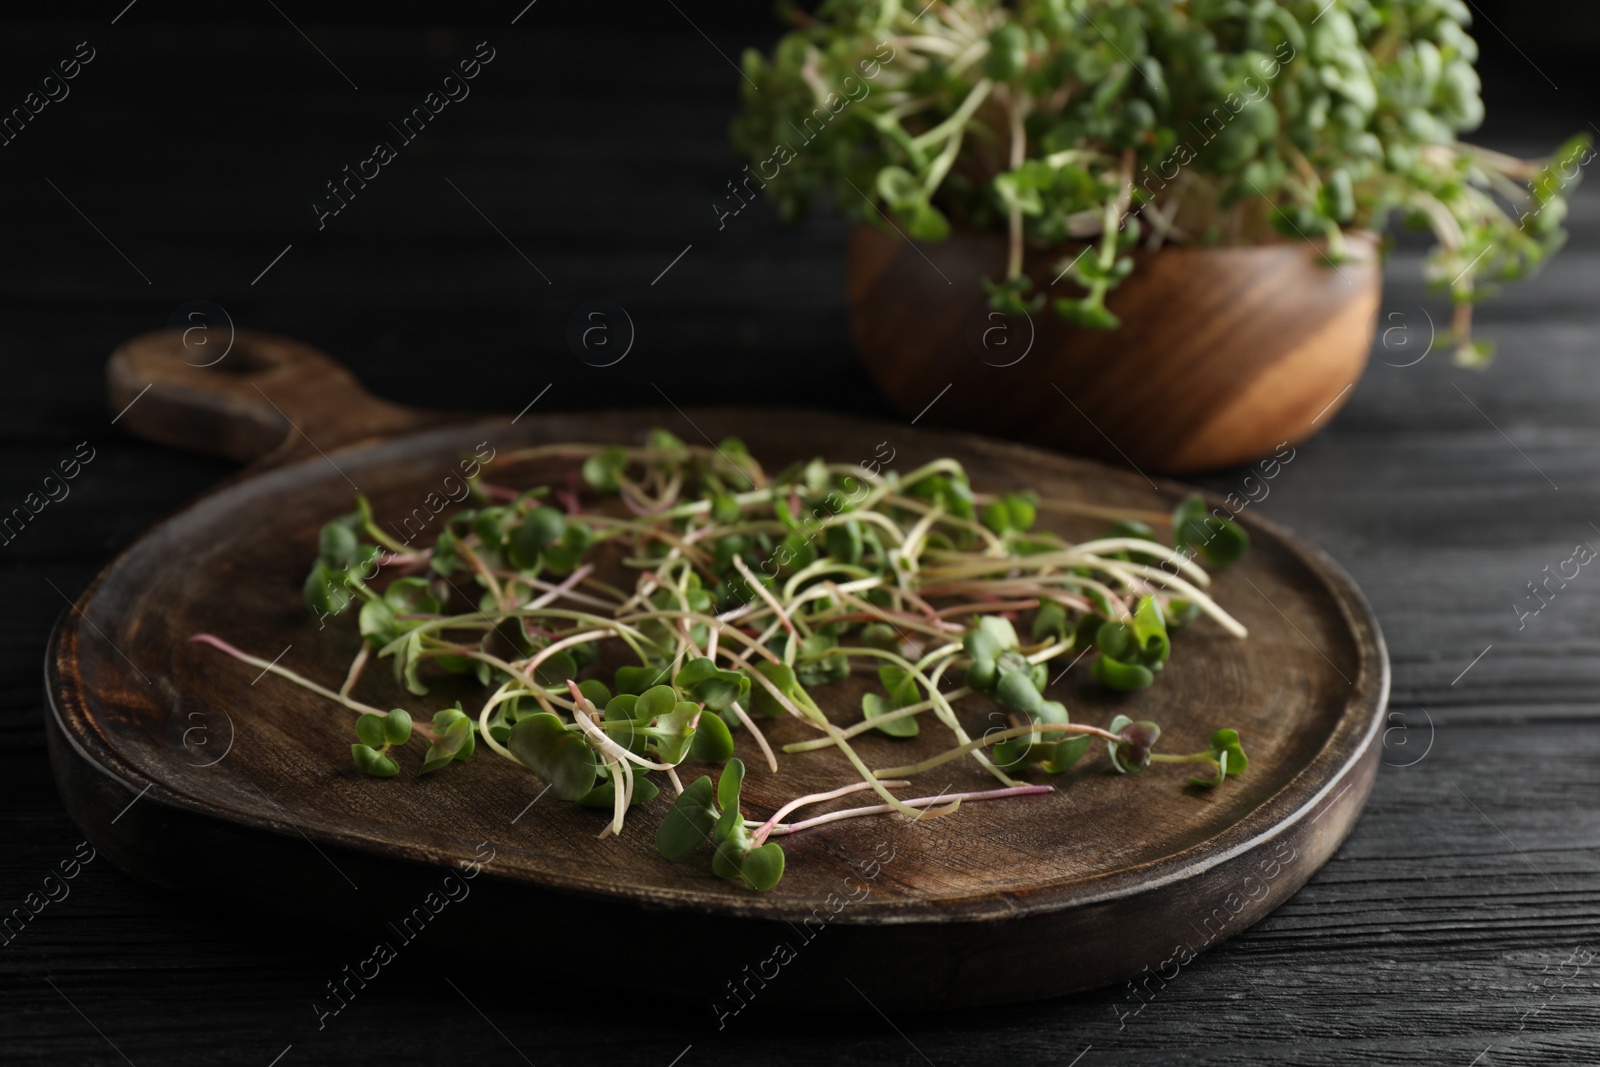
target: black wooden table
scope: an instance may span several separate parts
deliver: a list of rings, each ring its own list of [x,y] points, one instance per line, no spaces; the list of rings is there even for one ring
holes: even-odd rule
[[[1585,185],[1573,206],[1571,247],[1542,276],[1482,310],[1481,329],[1501,342],[1499,360],[1485,372],[1461,371],[1424,343],[1445,309],[1418,282],[1419,253],[1404,243],[1392,261],[1375,361],[1331,427],[1300,450],[1255,508],[1325,546],[1363,585],[1383,624],[1394,663],[1393,727],[1367,815],[1332,862],[1277,913],[1138,997],[1125,988],[984,1013],[797,1019],[778,1013],[716,1021],[652,995],[672,982],[670,956],[641,945],[638,966],[609,989],[566,990],[559,958],[492,973],[419,942],[320,1030],[311,1003],[353,958],[349,946],[234,910],[227,899],[175,903],[86,856],[55,792],[43,748],[40,660],[51,622],[106,558],[233,468],[129,439],[105,408],[104,358],[120,339],[166,324],[188,301],[212,301],[241,324],[302,337],[341,357],[380,395],[421,406],[502,411],[690,402],[811,405],[895,417],[852,359],[842,310],[842,224],[824,217],[789,230],[762,205],[720,225],[711,204],[740,169],[724,143],[738,78],[723,54],[771,39],[761,20],[699,4],[660,5],[626,35],[584,28],[556,3],[510,3],[470,28],[430,29],[426,12],[383,29],[297,23],[266,9],[256,24],[205,25],[205,14],[115,0],[84,22],[16,25],[0,35],[0,109],[12,108],[58,61],[91,51],[65,97],[46,106],[0,153],[1,514],[22,503],[64,459],[83,464],[68,490],[0,548],[0,743],[4,743],[0,913],[50,896],[34,920],[0,934],[0,1061],[8,1064],[623,1063],[662,1067],[711,1063],[1460,1064],[1600,1063],[1598,794],[1599,575],[1586,567],[1534,615],[1529,587],[1600,535],[1600,383],[1593,334],[1600,261],[1600,185]],[[1492,145],[1533,152],[1590,121],[1587,64],[1527,58],[1485,29]],[[493,53],[471,88],[319,227],[313,201],[482,40]],[[574,360],[561,339],[572,307],[598,297],[623,304],[638,327],[634,352],[604,373]],[[1243,475],[1219,474],[1206,484],[1233,491]]]

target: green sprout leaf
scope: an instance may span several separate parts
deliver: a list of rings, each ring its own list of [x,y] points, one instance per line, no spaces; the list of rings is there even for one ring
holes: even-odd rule
[[[1109,731],[1119,735],[1120,741],[1107,741],[1108,750],[1113,767],[1121,774],[1132,774],[1142,772],[1150,763],[1151,750],[1160,733],[1159,725],[1148,721],[1135,722],[1125,715],[1117,715],[1110,724]]]
[[[735,700],[744,701],[750,691],[751,680],[741,672],[719,669],[709,657],[699,657],[688,662],[673,679],[673,685],[691,699],[702,702],[707,708],[719,712],[728,709]]]
[[[1231,519],[1224,519],[1208,510],[1200,494],[1192,494],[1182,500],[1173,513],[1174,548],[1200,550],[1213,566],[1220,568],[1231,565],[1243,557],[1249,546],[1248,533]]]
[[[620,487],[619,480],[628,465],[628,457],[625,449],[612,445],[584,461],[581,471],[584,480],[593,488],[609,492],[616,492]]]
[[[403,709],[395,708],[386,715],[383,722],[385,743],[392,745],[402,745],[409,740],[412,730],[412,720],[410,714]]]
[[[560,799],[577,800],[593,788],[598,776],[599,763],[595,753],[580,733],[568,729],[558,716],[545,712],[520,719],[510,731],[507,746],[516,757],[544,780]]]
[[[1007,493],[985,507],[981,516],[983,524],[997,534],[1022,533],[1032,528],[1036,517],[1036,507],[1039,499],[1037,493],[1031,491]]]
[[[607,779],[577,799],[577,803],[583,806],[607,809],[613,809],[615,804],[615,791],[617,784],[614,779]],[[659,794],[659,787],[648,778],[635,772],[633,792],[628,810],[632,810],[633,806],[647,803]]]
[[[1093,739],[1090,735],[1081,735],[1053,744],[1053,751],[1048,758],[1041,763],[1041,768],[1051,775],[1063,773],[1077,763],[1088,749]]]
[[[385,716],[374,713],[364,713],[358,717],[356,724],[356,734],[363,744],[375,749],[383,747],[387,742],[386,737]]]
[[[370,776],[380,778],[395,777],[399,771],[398,765],[394,760],[365,744],[356,744],[351,746],[352,755],[356,766]]]
[[[734,752],[734,742],[729,728],[721,717],[711,714],[702,714],[692,737],[690,752],[691,758],[720,763],[728,760]]]
[[[694,735],[698,732],[696,721],[716,718],[716,716],[704,713],[698,704],[688,701],[680,701],[669,711],[656,717],[652,735],[655,741],[657,756],[661,762],[672,764],[680,763],[687,757]]]
[[[426,579],[418,577],[404,577],[391,582],[384,594],[382,601],[394,614],[439,614],[442,606],[439,600],[432,592]]]
[[[799,706],[799,696],[802,691],[796,672],[786,664],[762,660],[756,663],[755,669],[765,676],[779,692]],[[787,711],[766,686],[756,685],[752,691],[752,702],[756,711],[768,717],[780,717]]]
[[[1217,770],[1213,778],[1190,777],[1188,781],[1192,784],[1204,787],[1214,787],[1220,785],[1230,774],[1238,775],[1248,768],[1249,761],[1241,746],[1237,731],[1230,729],[1221,729],[1212,734],[1210,741],[1210,758]]]
[[[579,692],[598,708],[607,708],[609,703],[613,698],[609,688],[601,681],[597,679],[588,679],[578,683]]]
[[[654,686],[659,685],[667,680],[670,672],[670,665],[644,665],[640,666],[623,666],[616,669],[614,677],[614,688],[617,693],[637,695]]]
[[[463,714],[457,712],[458,718],[445,719],[440,739],[429,745],[420,774],[431,773],[459,759],[466,759],[472,754],[475,724]],[[449,712],[441,712],[435,719],[436,729],[441,725],[441,717]]]
[[[355,563],[359,542],[356,534],[344,520],[337,520],[324,525],[320,530],[318,543],[319,559],[333,570],[343,570]]]
[[[535,570],[539,565],[543,549],[562,538],[566,530],[566,521],[561,512],[548,506],[540,506],[529,511],[511,532],[506,543],[507,559],[519,570]]]
[[[719,814],[713,803],[713,782],[709,776],[703,776],[684,788],[657,829],[655,838],[658,851],[669,860],[681,860],[702,844],[709,842],[711,831],[718,820]]]
[[[775,842],[769,842],[748,852],[739,865],[739,873],[742,879],[757,891],[767,891],[778,883],[784,873],[785,855],[781,847]]]
[[[887,692],[886,696],[870,692],[862,694],[862,706],[864,717],[870,719],[881,717],[891,711],[921,702],[921,694],[913,673],[892,664],[885,664],[879,667],[879,678]],[[908,716],[877,725],[877,729],[886,735],[903,738],[917,736],[921,728],[915,716]]]

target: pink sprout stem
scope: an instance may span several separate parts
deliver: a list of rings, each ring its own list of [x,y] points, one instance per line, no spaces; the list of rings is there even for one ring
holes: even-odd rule
[[[829,800],[852,793],[874,788],[870,782],[861,781],[826,792],[805,795],[790,801],[779,809],[754,832],[753,839],[756,847],[762,844],[784,816],[801,807]],[[887,788],[896,788],[911,784],[903,780],[892,780],[881,782]]]

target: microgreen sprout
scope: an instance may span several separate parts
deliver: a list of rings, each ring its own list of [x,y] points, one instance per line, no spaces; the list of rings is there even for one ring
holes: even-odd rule
[[[205,633],[191,638],[336,703],[356,716],[352,761],[368,776],[396,777],[413,737],[427,743],[416,774],[431,777],[486,750],[539,777],[557,799],[610,814],[598,836],[621,834],[639,810],[656,823],[656,846],[668,861],[710,848],[709,872],[756,891],[772,888],[784,872],[784,851],[767,839],[859,817],[946,818],[970,801],[1009,801],[1055,788],[1013,776],[1059,776],[1081,763],[1096,739],[1108,743],[1110,770],[1130,774],[1156,762],[1208,763],[1213,774],[1191,781],[1215,786],[1248,766],[1234,731],[1216,731],[1209,750],[1186,757],[1154,753],[1159,728],[1120,716],[1106,728],[1072,721],[1064,701],[1047,695],[1054,669],[1092,655],[1090,676],[1115,691],[1151,686],[1173,654],[1172,632],[1203,617],[1237,638],[1246,630],[1206,593],[1211,578],[1192,556],[1219,566],[1237,559],[1248,543],[1240,528],[1187,499],[1171,517],[1171,548],[1142,520],[1122,520],[1100,539],[1074,544],[1036,524],[1040,513],[1073,508],[1026,491],[978,494],[958,462],[944,458],[905,473],[815,460],[769,474],[737,439],[701,448],[657,429],[640,446],[555,444],[503,455],[471,481],[475,505],[448,516],[430,548],[388,540],[366,500],[322,528],[303,594],[317,616],[352,614],[363,643],[337,691]],[[782,746],[785,754],[832,750],[846,784],[795,798],[763,817],[747,818],[740,797],[746,773],[738,734],[746,732],[780,785],[783,769],[760,724],[790,719],[815,736]],[[473,677],[487,691],[480,708],[385,712],[356,698],[368,665],[388,659],[397,684],[418,699],[449,675]],[[951,747],[905,766],[872,770],[855,743],[864,732],[901,740],[933,731],[949,731]],[[906,796],[917,775],[965,759],[998,782],[995,788]],[[835,724],[826,689],[856,674],[872,680],[854,723]],[[506,485],[533,464],[566,466],[567,489]],[[877,801],[785,822],[793,810],[867,792]],[[962,712],[978,703],[1006,722],[972,734]]]
[[[356,766],[372,777],[384,778],[396,776],[399,772],[398,763],[387,754],[392,747],[404,745],[410,738],[412,731],[412,717],[403,709],[395,709],[385,714],[364,713],[356,721],[356,734],[360,741],[350,747]]]

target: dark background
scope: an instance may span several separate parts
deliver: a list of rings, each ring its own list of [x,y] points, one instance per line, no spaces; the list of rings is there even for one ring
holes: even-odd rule
[[[549,386],[549,409],[661,403],[654,382],[680,403],[790,404],[896,417],[853,358],[843,311],[843,224],[826,214],[788,229],[763,204],[718,229],[710,204],[741,166],[725,145],[740,80],[726,59],[777,34],[766,3],[538,1],[477,4],[310,5],[303,0],[221,5],[113,1],[34,8],[0,28],[0,109],[8,110],[83,39],[98,55],[0,156],[1,510],[9,510],[84,439],[98,457],[0,556],[0,739],[4,744],[0,911],[15,906],[80,839],[58,800],[44,759],[40,662],[51,622],[100,565],[152,524],[235,468],[139,442],[110,424],[102,375],[109,350],[196,299],[222,305],[237,324],[302,337],[338,357],[378,394],[416,406],[509,413]],[[1406,368],[1418,348],[1383,347],[1345,409],[1288,467],[1260,511],[1326,546],[1367,589],[1392,647],[1396,725],[1367,814],[1334,861],[1268,920],[1201,958],[1124,1028],[1125,990],[969,1015],[741,1020],[719,1035],[708,1014],[658,1007],[649,991],[671,981],[670,956],[641,967],[628,990],[579,991],[580,1003],[551,1006],[561,961],[533,960],[517,974],[449,966],[470,1002],[448,989],[427,952],[405,953],[382,981],[319,1034],[307,1002],[350,957],[344,946],[227,907],[166,900],[98,861],[0,954],[0,1063],[260,1064],[359,1062],[513,1064],[770,1062],[1188,1064],[1598,1063],[1600,1004],[1592,969],[1568,973],[1600,940],[1595,682],[1600,679],[1600,580],[1586,574],[1522,630],[1511,605],[1600,525],[1600,376],[1594,372],[1600,192],[1590,183],[1574,201],[1571,246],[1540,277],[1481,309],[1480,329],[1501,347],[1487,372],[1460,371],[1441,352]],[[1476,140],[1532,155],[1600,119],[1593,90],[1600,14],[1576,3],[1476,5],[1489,119]],[[309,203],[483,39],[498,53],[471,87],[319,233]],[[602,371],[575,360],[562,339],[570,310],[594,297],[624,305],[639,337],[624,363]],[[1384,316],[1418,331],[1446,310],[1421,287],[1417,246],[1403,242],[1388,268]],[[1229,492],[1240,475],[1222,472],[1203,483]]]

